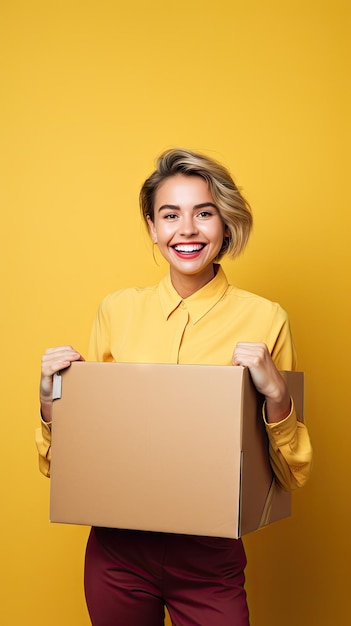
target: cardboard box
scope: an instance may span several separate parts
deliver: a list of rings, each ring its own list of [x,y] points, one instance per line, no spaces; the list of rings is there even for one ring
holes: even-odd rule
[[[235,538],[289,515],[291,511],[291,495],[283,491],[273,479],[268,456],[268,444],[261,413],[262,400],[256,391],[246,368],[226,366],[76,362],[56,377],[53,413],[50,520],[56,522]],[[284,372],[301,419],[303,408],[303,373]]]

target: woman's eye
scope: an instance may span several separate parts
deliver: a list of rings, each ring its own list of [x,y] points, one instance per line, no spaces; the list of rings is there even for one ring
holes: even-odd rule
[[[166,214],[164,217],[164,219],[171,220],[176,218],[178,216],[175,214]]]
[[[198,215],[199,217],[204,218],[208,217],[212,215],[212,213],[208,211],[201,211]]]

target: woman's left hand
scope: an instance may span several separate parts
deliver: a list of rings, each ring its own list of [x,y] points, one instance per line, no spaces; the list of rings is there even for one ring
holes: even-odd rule
[[[232,365],[248,367],[254,384],[256,388],[261,394],[265,396],[267,417],[269,422],[276,422],[281,420],[289,415],[291,408],[291,402],[286,383],[276,367],[265,343],[239,342],[234,351],[232,361]]]

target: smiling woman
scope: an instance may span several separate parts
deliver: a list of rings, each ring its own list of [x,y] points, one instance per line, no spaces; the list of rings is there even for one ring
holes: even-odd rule
[[[240,192],[227,169],[222,165],[204,155],[181,149],[167,151],[158,158],[156,170],[143,184],[140,194],[140,204],[143,217],[146,222],[150,220],[154,223],[155,201],[155,196],[159,189],[169,177],[180,175],[191,177],[196,176],[207,183],[207,190],[211,198],[210,203],[215,206],[228,230],[225,237],[217,260],[227,253],[232,259],[239,255],[245,247],[251,231],[252,223],[252,217],[250,206]]]
[[[166,179],[158,188],[155,195],[154,220],[148,215],[147,220],[153,242],[157,244],[161,253],[169,264],[172,283],[179,294],[183,297],[188,297],[202,287],[214,277],[214,260],[218,258],[228,231],[214,202],[207,183],[204,179],[198,176],[187,176],[180,173]]]
[[[268,438],[271,464],[276,479],[284,489],[291,490],[304,484],[309,474],[312,454],[307,428],[298,421],[294,406],[279,370],[295,370],[295,355],[287,314],[277,304],[228,284],[225,274],[218,262],[225,253],[234,258],[243,250],[248,239],[252,223],[250,208],[225,168],[208,157],[184,150],[169,150],[158,159],[156,171],[145,181],[140,193],[141,210],[153,241],[169,264],[169,272],[157,286],[142,289],[130,288],[115,292],[105,298],[98,310],[91,336],[89,359],[95,361],[236,365],[248,367],[257,390],[265,397],[264,420]],[[85,588],[88,607],[93,626],[109,626],[117,623],[126,626],[161,626],[164,622],[164,606],[168,608],[172,623],[178,626],[249,626],[249,617],[244,586],[246,558],[241,540],[98,528],[92,528],[87,546],[85,566]],[[69,346],[46,350],[42,360],[41,393],[42,424],[37,437],[42,472],[50,474],[51,419],[53,374],[83,357]]]

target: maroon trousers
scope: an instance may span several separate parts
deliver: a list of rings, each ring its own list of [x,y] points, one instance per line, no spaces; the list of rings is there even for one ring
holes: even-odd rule
[[[85,590],[88,609],[93,626],[164,626],[164,607],[167,606],[173,626],[249,626],[249,620],[244,583],[245,554],[241,540],[98,528],[92,528],[87,546],[85,568]]]

